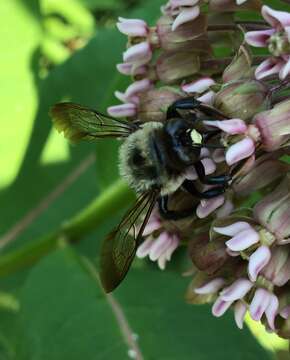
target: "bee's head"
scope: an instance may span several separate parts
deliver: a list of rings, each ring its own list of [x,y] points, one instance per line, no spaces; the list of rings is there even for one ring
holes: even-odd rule
[[[172,118],[164,125],[164,130],[168,138],[168,141],[172,150],[171,160],[177,170],[181,171],[185,169],[184,168],[191,165],[199,160],[201,148],[203,141],[203,137],[193,126],[193,122],[189,120],[178,118]]]

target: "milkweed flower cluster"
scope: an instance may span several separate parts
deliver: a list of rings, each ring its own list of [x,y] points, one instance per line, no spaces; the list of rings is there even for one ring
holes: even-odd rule
[[[212,140],[214,144],[219,144],[220,148],[202,148],[201,159],[206,175],[229,174],[231,179],[224,193],[212,199],[198,200],[179,190],[171,196],[169,206],[173,209],[185,209],[187,204],[196,204],[196,211],[188,218],[174,221],[164,220],[155,208],[144,230],[144,241],[137,250],[137,257],[156,261],[163,271],[176,250],[186,247],[193,266],[190,273],[194,275],[187,292],[187,300],[193,304],[212,303],[212,314],[217,317],[222,316],[229,308],[233,309],[237,327],[242,328],[246,311],[256,321],[262,321],[268,331],[274,331],[283,337],[290,338],[290,176],[289,170],[290,138],[290,12],[273,9],[257,0],[169,0],[161,9],[161,15],[153,27],[140,19],[129,19],[119,18],[117,25],[119,31],[128,37],[128,43],[123,55],[123,62],[117,65],[117,70],[132,79],[132,83],[123,91],[116,91],[115,95],[121,103],[108,108],[109,115],[142,121],[166,121],[166,110],[175,100],[192,97],[218,111],[216,118],[196,109],[200,129],[215,133]],[[194,167],[188,167],[183,179],[193,180],[202,191],[212,187],[200,183]],[[255,11],[259,20],[238,21],[236,15],[245,10]],[[220,56],[225,47],[229,48],[224,57]],[[255,48],[261,48],[258,54]]]

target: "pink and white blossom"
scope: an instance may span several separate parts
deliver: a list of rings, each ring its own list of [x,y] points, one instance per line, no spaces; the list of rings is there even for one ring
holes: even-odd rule
[[[290,36],[290,13],[282,11],[278,11],[273,9],[265,5],[262,8],[261,13],[264,18],[272,28],[263,30],[246,32],[245,41],[250,45],[257,47],[267,47],[273,56],[263,61],[257,68],[255,74],[257,79],[262,79],[274,74],[279,74],[279,78],[282,80],[286,78],[290,71],[290,44],[289,40]]]

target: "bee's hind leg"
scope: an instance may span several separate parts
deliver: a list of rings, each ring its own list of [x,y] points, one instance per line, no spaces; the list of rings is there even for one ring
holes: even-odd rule
[[[158,199],[159,212],[162,217],[163,218],[167,220],[178,220],[191,216],[195,214],[196,206],[196,205],[190,208],[183,210],[169,210],[168,207],[168,195],[164,195],[166,196],[160,196]]]
[[[194,166],[200,181],[204,184],[213,185],[221,185],[226,187],[229,183],[231,180],[231,176],[229,175],[223,174],[225,175],[212,176],[208,176],[205,174],[205,170],[203,165],[201,161],[199,161],[194,164]]]

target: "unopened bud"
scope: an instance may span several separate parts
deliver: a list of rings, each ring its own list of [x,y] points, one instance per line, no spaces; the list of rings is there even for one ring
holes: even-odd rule
[[[138,109],[138,117],[142,122],[153,121],[165,121],[166,117],[166,113],[167,109],[171,104],[182,96],[177,90],[169,87],[164,87],[159,89],[154,89],[140,94],[139,99],[140,101]]]
[[[278,149],[287,143],[290,139],[290,123],[289,119],[290,109],[290,100],[286,100],[275,105],[273,109],[259,113],[255,116],[254,121],[261,134],[261,142],[263,146],[266,150],[271,151]]]
[[[290,180],[289,176],[285,176],[287,177],[278,185],[276,189],[257,203],[254,208],[254,214],[256,219],[268,230],[275,235],[278,243],[283,244],[290,242],[290,211],[289,213],[290,205]]]
[[[253,76],[253,71],[251,67],[251,55],[248,49],[243,45],[242,45],[239,50],[237,54],[233,59],[231,63],[228,65],[223,74],[223,82],[226,83],[232,81],[237,81],[241,79],[242,78],[250,78],[252,74]]]
[[[191,49],[192,41],[202,34],[205,33],[207,24],[205,15],[201,14],[195,20],[185,23],[181,25],[174,31],[171,30],[173,21],[172,17],[166,15],[161,17],[158,22],[156,31],[159,39],[160,45],[164,50],[174,50]]]
[[[217,94],[215,101],[215,107],[219,109],[224,114],[231,118],[239,118],[243,120],[247,120],[251,119],[254,115],[260,112],[269,108],[269,101],[267,95],[267,88],[262,83],[258,81],[253,80],[251,81],[239,81],[225,85]]]
[[[176,82],[177,80],[185,78],[197,73],[200,68],[200,63],[198,54],[194,51],[179,51],[175,52],[164,52],[158,59],[156,65],[156,72],[159,79],[163,82],[168,84]]]

